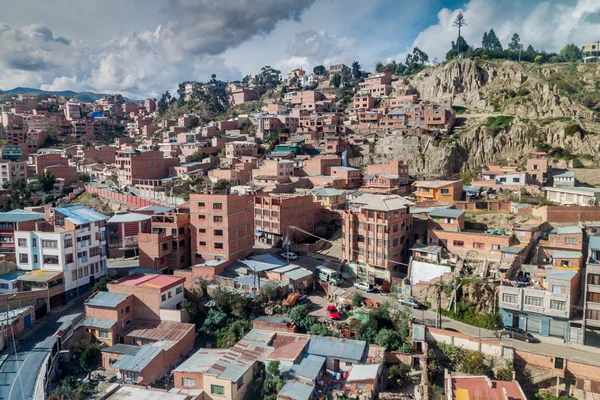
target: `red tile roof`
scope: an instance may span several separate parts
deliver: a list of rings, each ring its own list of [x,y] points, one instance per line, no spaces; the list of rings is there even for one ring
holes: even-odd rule
[[[452,374],[451,378],[452,392],[452,399],[461,400],[469,400],[473,399],[482,400],[513,400],[527,400],[524,395],[518,382],[514,381],[495,381],[483,376],[459,376]],[[505,391],[507,398],[503,395]]]

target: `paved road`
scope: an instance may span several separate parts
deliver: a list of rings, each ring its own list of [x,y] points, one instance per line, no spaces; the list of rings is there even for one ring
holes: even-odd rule
[[[58,319],[64,316],[84,312],[83,299],[59,312],[51,314],[41,319],[37,324],[40,324],[34,332],[24,340],[22,344],[17,344],[16,356],[12,341],[8,348],[3,351],[0,357],[6,356],[5,360],[0,366],[0,400],[26,400],[32,398],[38,373],[41,367],[47,353],[44,349],[34,348],[38,343],[42,342],[48,337],[54,334],[61,324]]]

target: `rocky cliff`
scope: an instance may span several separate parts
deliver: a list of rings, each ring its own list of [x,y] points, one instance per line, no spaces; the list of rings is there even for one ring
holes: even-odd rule
[[[438,101],[452,97],[455,106],[467,107],[465,113],[458,116],[458,126],[449,136],[436,139],[420,136],[404,136],[390,135],[371,138],[368,144],[359,150],[351,161],[352,165],[363,165],[395,159],[408,161],[410,174],[418,178],[450,177],[459,173],[479,170],[482,164],[510,162],[523,162],[527,152],[541,149],[551,152],[556,159],[565,162],[578,157],[591,166],[596,164],[600,147],[600,127],[596,121],[596,110],[600,101],[600,65],[549,64],[540,66],[526,63],[461,60],[449,62],[426,70],[408,79],[424,100]]]

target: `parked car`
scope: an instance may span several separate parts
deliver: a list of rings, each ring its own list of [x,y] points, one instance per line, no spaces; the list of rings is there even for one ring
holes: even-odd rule
[[[297,255],[293,252],[283,252],[285,253],[281,253],[280,256],[281,257],[287,260],[293,260],[297,259]]]
[[[357,289],[363,290],[367,292],[372,292],[374,289],[374,285],[370,283],[366,282],[356,282],[355,284],[354,282],[354,287]]]
[[[334,305],[329,305],[328,307],[327,305],[326,311],[331,320],[339,320],[340,318],[340,313]]]
[[[399,299],[398,301],[400,304],[408,306],[413,308],[414,309],[420,309],[425,308],[423,305],[414,299],[412,298],[402,298],[404,299]]]
[[[514,327],[505,327],[502,332],[502,335],[506,335],[511,338],[524,341],[528,343],[539,343],[539,339],[535,338],[532,334],[520,328]]]
[[[305,307],[310,310],[312,307],[312,303],[309,298],[305,295],[302,295],[298,300],[298,304],[307,306]]]

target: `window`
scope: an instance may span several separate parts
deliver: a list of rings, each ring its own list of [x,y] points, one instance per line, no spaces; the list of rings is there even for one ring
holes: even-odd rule
[[[101,248],[99,247],[94,247],[89,250],[89,256],[92,257],[96,256],[101,255]]]
[[[520,178],[517,177],[512,179],[513,181],[513,183],[520,183]]]
[[[35,247],[33,248],[37,247],[37,240],[36,238],[32,238],[32,247]]]
[[[182,386],[185,388],[195,388],[196,386],[196,381],[195,379],[187,378],[182,378]]]
[[[555,300],[551,300],[550,303],[550,308],[554,310],[565,311],[566,309],[566,302],[562,301]]]
[[[58,265],[59,263],[58,255],[44,255],[43,258],[43,263],[45,264],[54,265]]]
[[[502,302],[516,304],[517,302],[517,295],[515,294],[503,293],[502,298]]]
[[[213,219],[214,222],[223,222],[223,217],[221,216],[214,216]]]
[[[203,202],[198,202],[198,207],[203,208],[205,207],[205,203]]]
[[[56,240],[42,240],[42,247],[45,248],[58,248],[58,244]]]
[[[450,193],[449,189],[441,189],[441,194],[444,195],[448,195]]]
[[[211,384],[211,394],[222,395],[224,395],[224,386],[217,385]]]
[[[223,236],[223,230],[214,230],[214,235],[217,236]]]
[[[206,246],[206,242],[204,241],[200,241],[199,244],[199,246]]]
[[[204,228],[199,228],[198,231],[200,233],[206,233],[206,229]]]
[[[474,242],[473,244],[473,248],[476,249],[483,249],[485,248],[485,244],[484,243]]]
[[[108,339],[109,336],[108,331],[103,330],[99,330],[98,333],[99,338]]]
[[[560,267],[570,267],[571,262],[567,260],[562,260],[560,265],[562,266]]]
[[[206,216],[204,215],[200,215],[198,216],[199,220],[205,220],[206,218]]]
[[[73,245],[73,240],[72,238],[64,239],[64,247],[67,248],[72,247]],[[45,241],[42,241],[42,246],[45,247],[43,243]]]
[[[19,262],[22,263],[27,264],[29,262],[28,259],[28,254],[19,253]]]
[[[539,297],[529,296],[525,296],[525,304],[528,305],[538,307],[542,307],[543,305],[543,299]]]
[[[587,301],[596,303],[600,303],[600,293],[588,292],[587,295]]]
[[[75,281],[77,280],[77,271],[73,270],[72,273],[72,280]]]
[[[214,203],[213,205],[213,209],[217,210],[221,210],[222,208],[222,203]]]
[[[65,264],[68,264],[73,263],[73,253],[67,253],[69,254],[65,254]]]
[[[600,285],[600,275],[596,274],[588,274],[587,283],[589,284],[596,285]]]
[[[552,291],[553,293],[557,293],[564,294],[565,292],[565,286],[556,285],[552,285]]]
[[[130,311],[130,306],[126,306],[125,311],[127,313],[131,312]]]
[[[243,374],[242,377],[239,378],[236,384],[237,384],[237,390],[240,390],[242,387],[244,382],[243,381]]]
[[[170,290],[168,293],[168,297],[169,299],[172,298],[172,293]]]
[[[502,183],[506,183],[506,179],[505,177],[501,177],[500,179],[499,177],[499,182]]]
[[[223,243],[214,243],[214,248],[217,249],[223,249]]]
[[[568,244],[577,244],[577,239],[575,238],[566,237],[565,239],[565,243]]]
[[[463,247],[464,245],[464,241],[456,240],[454,240],[453,243],[453,245],[459,247]]]
[[[163,294],[162,296],[161,294],[161,301],[163,301],[163,302],[167,300],[166,295],[167,294]]]
[[[33,257],[33,263],[38,263],[38,256],[34,254]]]
[[[27,239],[21,238],[19,238],[18,241],[18,247],[27,247]]]
[[[175,291],[176,294],[179,294],[183,292],[183,287],[177,287]]]
[[[492,250],[498,250],[500,249],[500,245],[496,244],[492,244]]]

